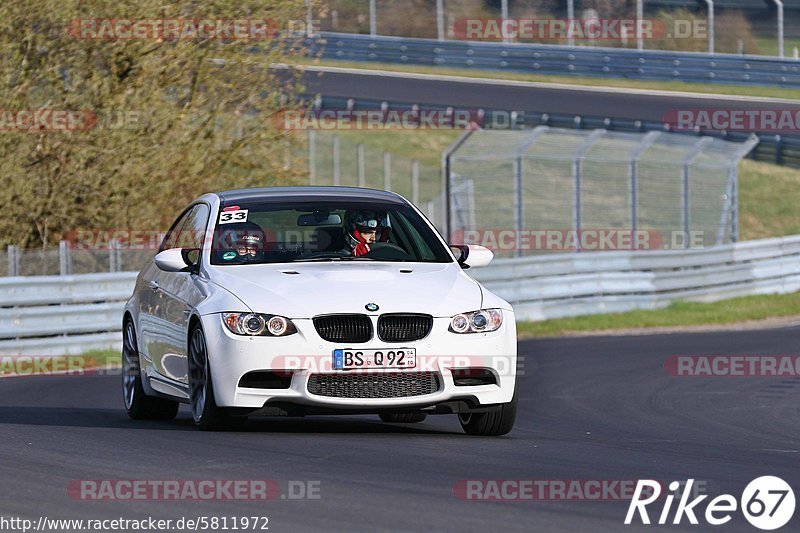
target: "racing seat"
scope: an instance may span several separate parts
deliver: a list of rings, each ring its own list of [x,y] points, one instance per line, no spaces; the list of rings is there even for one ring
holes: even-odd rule
[[[315,228],[312,234],[311,246],[313,250],[318,252],[325,251],[339,251],[345,248],[345,242],[342,228],[337,226],[321,226]]]

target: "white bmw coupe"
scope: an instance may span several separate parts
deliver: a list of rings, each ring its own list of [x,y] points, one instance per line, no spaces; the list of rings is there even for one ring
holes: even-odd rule
[[[401,196],[390,192],[346,187],[294,187],[239,190],[203,195],[185,209],[167,233],[156,256],[141,271],[123,317],[123,391],[126,410],[133,419],[174,419],[180,403],[189,403],[195,424],[204,429],[227,428],[251,416],[297,416],[323,414],[378,414],[385,423],[420,423],[429,414],[456,414],[465,432],[475,435],[503,435],[513,428],[517,404],[515,319],[511,306],[467,275],[465,269],[487,265],[493,254],[480,246],[450,246],[420,212]]]

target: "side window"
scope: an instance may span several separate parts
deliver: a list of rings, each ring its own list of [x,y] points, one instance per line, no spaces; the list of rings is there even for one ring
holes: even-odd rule
[[[187,215],[186,223],[182,226],[178,240],[178,247],[183,248],[202,248],[208,223],[209,213],[209,207],[204,204],[196,204]]]
[[[184,226],[192,209],[186,209],[180,216],[172,226],[165,237],[159,249],[159,252],[170,249],[179,247],[177,243],[183,226]]]
[[[184,212],[175,223],[165,238],[159,251],[174,248],[201,248],[204,241],[207,224],[210,210],[206,204],[197,204]]]

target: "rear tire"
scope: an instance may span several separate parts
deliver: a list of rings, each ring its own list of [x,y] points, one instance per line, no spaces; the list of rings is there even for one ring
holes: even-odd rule
[[[458,415],[462,428],[468,435],[482,436],[498,436],[507,434],[512,430],[515,421],[518,401],[519,390],[518,389],[519,385],[518,380],[515,384],[514,394],[511,402],[499,405],[486,412],[466,413]]]
[[[420,413],[382,413],[379,415],[381,420],[386,423],[418,423],[424,421],[427,417],[427,413]]]
[[[246,417],[232,417],[227,410],[216,405],[206,343],[202,328],[198,325],[192,331],[190,338],[188,360],[190,395],[190,403],[194,422],[197,427],[203,430],[226,430],[241,426],[247,421]]]
[[[122,366],[122,387],[123,397],[127,413],[130,418],[136,420],[173,420],[178,413],[179,402],[156,397],[147,396],[144,391],[136,335],[132,320],[128,319],[124,322],[123,335]]]

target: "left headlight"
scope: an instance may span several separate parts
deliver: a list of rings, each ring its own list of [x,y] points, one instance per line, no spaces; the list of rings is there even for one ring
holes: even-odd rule
[[[298,332],[290,319],[281,316],[252,313],[222,313],[222,320],[228,330],[237,335],[256,336],[287,336]]]
[[[452,317],[449,331],[460,334],[471,333],[481,333],[495,331],[502,325],[503,317],[501,309],[483,309],[473,312],[461,313]]]

